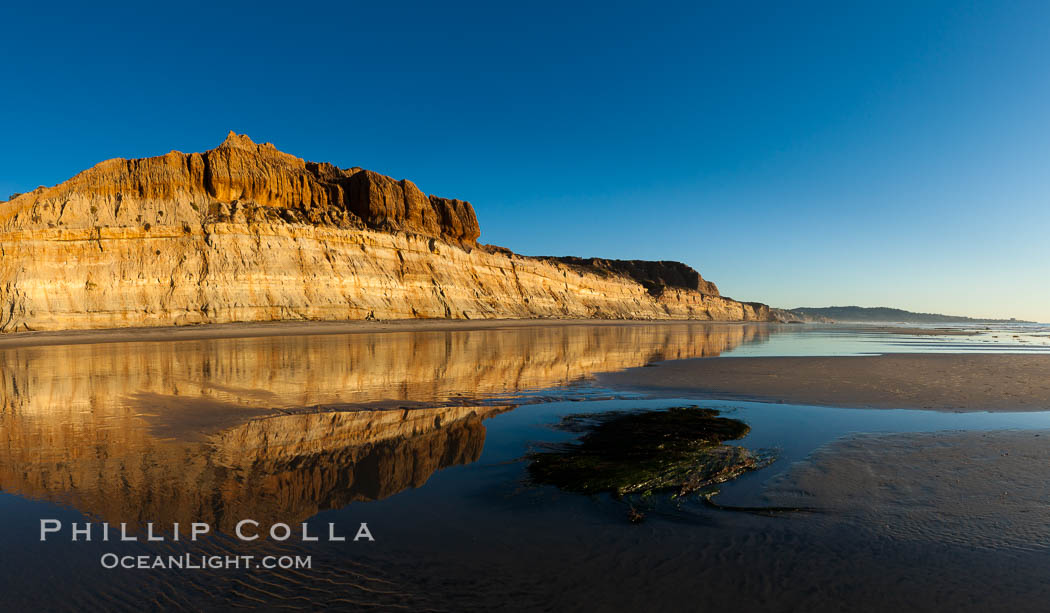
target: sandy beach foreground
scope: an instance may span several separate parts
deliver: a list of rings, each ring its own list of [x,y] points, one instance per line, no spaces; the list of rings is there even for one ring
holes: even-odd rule
[[[766,495],[771,504],[819,509],[823,520],[848,522],[858,529],[878,533],[899,540],[944,543],[985,550],[1016,549],[1045,550],[1050,540],[1050,508],[1045,484],[1047,462],[1050,458],[1049,431],[973,431],[892,435],[874,434],[856,435],[833,442],[814,453],[808,460],[796,464],[774,481]]]
[[[1027,411],[1050,410],[1050,355],[976,354],[891,354],[874,356],[718,358],[683,360],[598,376],[601,385],[639,389],[657,393],[684,393],[786,403],[845,407],[927,409],[966,411]]]

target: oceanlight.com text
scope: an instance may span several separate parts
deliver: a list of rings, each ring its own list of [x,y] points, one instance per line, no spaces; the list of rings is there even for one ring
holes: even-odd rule
[[[263,570],[312,569],[312,556],[301,556],[203,555],[186,554],[182,555],[118,555],[114,553],[106,553],[101,556],[100,563],[104,569],[170,570],[223,570],[232,569]]]

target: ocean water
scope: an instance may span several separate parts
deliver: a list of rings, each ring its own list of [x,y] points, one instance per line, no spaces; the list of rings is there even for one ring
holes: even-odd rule
[[[953,607],[957,610],[1036,610],[1048,595],[1045,549],[974,551],[955,543],[903,541],[826,517],[760,515],[713,509],[698,497],[647,501],[645,523],[627,522],[627,503],[608,496],[583,496],[528,482],[523,456],[537,446],[573,438],[553,425],[571,413],[704,406],[749,423],[752,431],[736,444],[775,451],[778,460],[723,487],[714,500],[724,505],[761,506],[766,485],[825,444],[850,434],[1050,429],[1050,412],[980,413],[850,409],[689,398],[654,398],[595,386],[592,375],[673,359],[770,355],[850,355],[892,352],[1050,352],[1050,326],[1015,325],[965,330],[973,335],[926,334],[930,329],[746,324],[513,327],[475,331],[394,333],[7,348],[0,351],[0,551],[6,564],[0,584],[8,610],[160,609],[637,610],[731,607],[741,610],[873,610]],[[194,568],[215,557],[240,559],[236,568]],[[170,562],[181,558],[184,568],[123,568],[122,564]],[[283,524],[293,533],[286,541],[266,537],[268,527]],[[309,562],[309,568],[258,568],[267,557],[275,564]],[[41,541],[41,520],[56,520],[62,526]],[[210,526],[196,542],[187,536],[193,522]],[[236,526],[248,531],[263,537],[248,542],[237,537]],[[71,529],[91,522],[91,541]]]
[[[1050,352],[1050,324],[1006,324],[972,325],[948,324],[939,325],[923,324],[854,324],[829,325],[779,326],[779,333],[770,335],[766,342],[742,344],[722,355],[726,357],[866,355],[890,353],[1001,353],[1022,354]]]

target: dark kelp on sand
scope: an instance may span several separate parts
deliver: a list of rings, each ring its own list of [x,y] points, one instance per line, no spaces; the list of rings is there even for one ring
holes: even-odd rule
[[[578,440],[570,443],[546,445],[527,454],[529,476],[534,483],[554,485],[564,490],[589,494],[610,493],[617,497],[635,494],[644,497],[658,491],[669,491],[678,498],[733,479],[744,473],[768,465],[773,459],[771,454],[753,451],[723,442],[741,438],[749,432],[749,426],[741,421],[718,416],[717,410],[694,407],[676,407],[665,410],[577,414],[564,417],[558,427],[566,431],[583,433]]]

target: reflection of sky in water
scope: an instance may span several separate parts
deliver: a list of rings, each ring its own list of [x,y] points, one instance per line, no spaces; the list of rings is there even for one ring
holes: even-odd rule
[[[887,331],[894,326],[833,325],[781,326],[767,338],[744,344],[721,354],[725,357],[822,356],[898,353],[1050,353],[1050,326],[1043,324],[1012,324],[1008,325],[984,326],[902,325],[899,332]],[[912,333],[913,330],[935,331],[946,328],[952,331],[975,332],[970,335],[949,334],[937,335]]]

